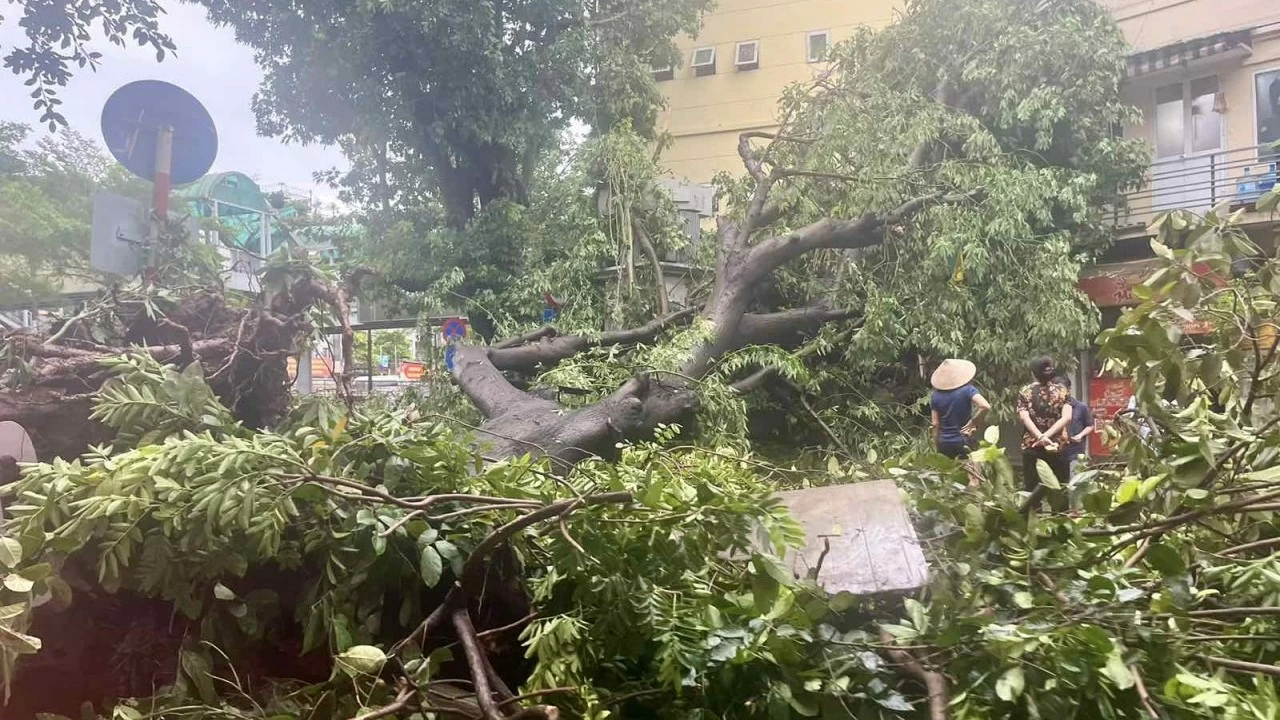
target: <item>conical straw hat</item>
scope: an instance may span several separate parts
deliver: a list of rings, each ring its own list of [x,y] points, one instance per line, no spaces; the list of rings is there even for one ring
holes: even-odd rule
[[[945,391],[959,388],[972,381],[976,374],[976,367],[974,363],[967,360],[953,358],[944,360],[932,374],[931,383],[934,388]]]

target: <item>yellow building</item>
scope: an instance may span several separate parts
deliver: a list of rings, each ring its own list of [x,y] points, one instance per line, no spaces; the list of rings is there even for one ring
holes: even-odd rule
[[[823,70],[826,47],[848,37],[860,26],[882,27],[890,22],[899,3],[892,0],[720,0],[705,18],[698,38],[681,38],[682,66],[656,74],[668,103],[659,125],[671,134],[673,142],[663,156],[663,163],[677,179],[694,183],[708,183],[718,171],[739,172],[743,169],[736,150],[739,133],[751,130],[765,130],[775,127],[776,106],[784,88],[794,82],[810,79]]]
[[[1242,206],[1275,183],[1277,156],[1266,146],[1280,140],[1280,3],[1271,0],[1106,0],[1102,3],[1112,11],[1132,47],[1124,93],[1126,101],[1143,111],[1140,124],[1125,129],[1126,135],[1145,139],[1152,148],[1153,160],[1146,187],[1128,195],[1118,208],[1117,223],[1126,234],[1139,234],[1156,212],[1176,208],[1205,209],[1224,202]],[[1257,225],[1271,219],[1246,215],[1246,222]]]
[[[1207,207],[1233,198],[1246,200],[1274,179],[1272,160],[1259,146],[1280,139],[1280,0],[1100,0],[1116,18],[1132,47],[1124,97],[1143,112],[1143,122],[1125,132],[1149,141],[1153,149],[1152,173],[1147,187],[1126,197],[1117,210],[1116,223],[1123,227],[1143,227],[1157,211],[1174,207]],[[676,180],[705,184],[719,171],[743,172],[735,149],[740,132],[776,128],[777,101],[787,84],[812,78],[824,69],[823,49],[847,37],[859,26],[881,27],[891,22],[899,3],[894,0],[721,0],[705,20],[697,37],[681,40],[683,66],[656,74],[668,103],[659,123],[673,138],[662,160]]]

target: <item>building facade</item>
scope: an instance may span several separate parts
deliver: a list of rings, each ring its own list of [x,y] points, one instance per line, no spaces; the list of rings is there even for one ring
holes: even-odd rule
[[[828,46],[848,37],[860,26],[881,27],[889,23],[899,3],[893,0],[720,0],[706,17],[697,38],[681,38],[679,43],[684,65],[655,73],[668,104],[658,125],[671,134],[672,143],[663,156],[663,163],[677,180],[698,184],[710,182],[717,172],[740,173],[743,169],[736,148],[740,132],[776,128],[776,107],[783,90],[790,84],[813,78],[827,67],[823,61]]]
[[[1117,224],[1136,227],[1162,209],[1219,202],[1241,194],[1257,193],[1273,180],[1272,160],[1259,147],[1280,140],[1280,4],[1272,0],[1100,0],[1113,14],[1132,47],[1124,98],[1142,111],[1143,122],[1125,129],[1125,134],[1146,139],[1153,149],[1152,175],[1147,187],[1128,196],[1117,210]],[[778,99],[789,84],[813,78],[825,69],[824,50],[864,26],[876,28],[890,23],[901,3],[893,0],[722,0],[705,18],[699,36],[679,41],[684,65],[655,73],[668,104],[658,124],[671,135],[672,143],[663,156],[664,165],[680,182],[707,183],[719,172],[742,172],[735,146],[740,132],[776,128]]]
[[[1256,212],[1252,202],[1276,184],[1280,137],[1280,0],[1098,0],[1115,18],[1131,47],[1123,92],[1125,101],[1142,111],[1140,121],[1122,132],[1147,141],[1153,156],[1144,186],[1128,191],[1108,209],[1119,239],[1101,262],[1083,272],[1080,287],[1101,309],[1104,327],[1113,324],[1124,307],[1133,304],[1132,288],[1150,274],[1149,224],[1161,212],[1174,209],[1206,210],[1224,204],[1241,213],[1243,228],[1264,248],[1274,249],[1280,218]],[[860,26],[881,27],[891,22],[901,3],[890,0],[724,0],[706,17],[700,34],[681,43],[685,66],[657,73],[669,105],[659,121],[674,140],[662,160],[677,182],[708,183],[717,172],[744,173],[736,148],[739,133],[776,128],[778,99],[788,84],[809,79],[825,70],[821,52],[828,45],[848,37]],[[1095,416],[1105,421],[1128,401],[1127,379],[1102,377],[1090,350],[1081,355],[1076,390],[1095,407]]]
[[[1142,233],[1154,214],[1174,208],[1206,209],[1225,202],[1244,206],[1275,184],[1277,152],[1269,146],[1280,140],[1280,4],[1267,0],[1105,0],[1132,47],[1124,92],[1125,100],[1142,111],[1141,122],[1125,129],[1126,135],[1146,140],[1153,152],[1152,163],[1146,187],[1128,194],[1117,207],[1116,222],[1123,236]],[[1247,216],[1246,223],[1258,224],[1266,219]]]

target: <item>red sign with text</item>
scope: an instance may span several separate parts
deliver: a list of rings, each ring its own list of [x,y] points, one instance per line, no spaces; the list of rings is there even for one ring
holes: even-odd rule
[[[425,364],[419,362],[401,361],[401,374],[406,380],[415,381],[422,379],[425,373]]]
[[[1078,286],[1098,307],[1123,307],[1136,305],[1137,301],[1133,294],[1133,288],[1143,283],[1161,267],[1159,261],[1146,260],[1097,266],[1089,270],[1078,280]],[[1192,271],[1199,276],[1210,280],[1216,285],[1225,284],[1207,264],[1197,263],[1192,267]]]
[[[1117,413],[1126,410],[1133,392],[1131,380],[1127,378],[1095,378],[1090,381],[1089,404],[1095,426],[1095,434],[1089,438],[1089,452],[1093,457],[1111,456],[1113,448],[1103,441],[1101,432],[1112,423]]]

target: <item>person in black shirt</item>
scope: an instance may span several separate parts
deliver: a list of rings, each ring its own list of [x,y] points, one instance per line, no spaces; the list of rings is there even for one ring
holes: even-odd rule
[[[1069,441],[1064,451],[1069,468],[1073,468],[1077,460],[1084,455],[1087,438],[1095,432],[1095,425],[1093,417],[1088,405],[1078,400],[1072,392],[1069,401],[1072,408],[1072,418],[1068,428]],[[1072,389],[1072,382],[1068,376],[1059,376],[1058,381],[1070,393]]]

